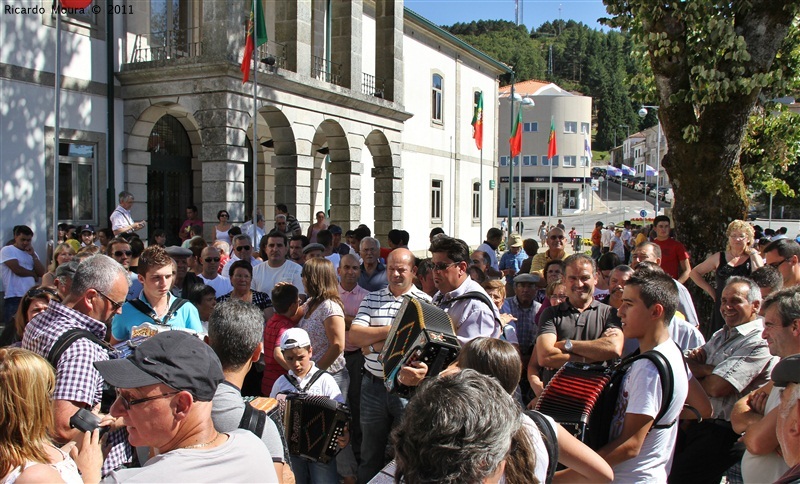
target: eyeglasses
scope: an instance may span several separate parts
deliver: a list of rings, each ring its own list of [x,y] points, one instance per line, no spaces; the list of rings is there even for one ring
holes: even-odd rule
[[[239,246],[234,249],[238,252],[251,250],[252,247],[249,245],[245,245],[243,246]]]
[[[792,259],[790,258],[786,258],[781,261],[777,262],[767,264],[773,268],[778,269],[783,263],[787,262]]]
[[[554,294],[550,296],[549,295],[550,300],[564,300],[568,297],[565,295],[560,295]]]
[[[451,263],[438,262],[440,263],[433,264],[432,266],[432,270],[441,272],[446,270],[450,268],[450,267],[459,263],[455,262]]]
[[[211,258],[213,257],[208,257],[203,260],[207,263],[216,262],[220,262],[221,258],[219,257]]]
[[[103,292],[98,289],[94,288],[96,292],[102,296],[105,299],[114,307],[114,312],[119,311],[121,307],[125,304],[125,301],[120,302],[116,302]]]
[[[132,255],[132,251],[130,250],[123,251],[119,250],[121,251],[116,251],[112,254],[116,257],[121,257],[124,255],[129,257]]]
[[[138,399],[132,399],[130,400],[126,398],[117,390],[116,393],[116,397],[121,401],[123,406],[125,410],[129,410],[132,406],[146,402],[171,396],[178,394],[180,391],[171,392],[144,398]]]
[[[219,217],[229,217],[229,215],[225,213],[223,213],[219,215],[221,216]]]
[[[556,236],[549,236],[549,239],[552,240],[564,240],[566,236],[560,235]]]

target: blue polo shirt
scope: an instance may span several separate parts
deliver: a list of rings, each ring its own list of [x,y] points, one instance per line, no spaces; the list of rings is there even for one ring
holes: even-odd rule
[[[113,318],[111,327],[113,336],[116,340],[123,341],[129,339],[132,328],[146,322],[155,324],[154,320],[134,307],[130,302],[126,302],[122,308],[122,313],[117,315]],[[204,331],[200,321],[199,314],[197,310],[193,304],[187,302],[165,323],[174,328],[183,328],[190,329],[198,333],[203,333]],[[151,307],[142,290],[138,299]],[[176,298],[170,293],[168,293],[168,306],[170,308]]]

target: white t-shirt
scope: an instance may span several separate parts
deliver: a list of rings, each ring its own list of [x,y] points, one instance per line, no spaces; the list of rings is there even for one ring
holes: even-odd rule
[[[199,275],[199,277],[205,284],[214,288],[216,297],[220,297],[232,292],[233,288],[228,277],[223,276],[219,275],[213,279],[206,279],[203,275]]]
[[[614,440],[621,432],[625,414],[629,413],[649,416],[655,419],[661,407],[662,397],[660,377],[657,369],[653,363],[645,358],[634,362],[623,379],[611,427],[610,438]],[[645,438],[638,456],[613,466],[614,482],[627,483],[641,483],[645,482],[660,483],[666,482],[671,464],[678,431],[677,423],[668,428],[652,428]],[[672,370],[674,390],[669,407],[661,421],[653,424],[668,424],[678,419],[688,392],[688,377],[681,352],[672,340],[669,339],[654,349],[666,357]]]
[[[540,483],[546,483],[547,471],[549,464],[549,456],[547,451],[547,447],[543,439],[541,432],[535,422],[528,416],[523,413],[523,425],[531,439],[535,453],[535,457],[534,474]],[[557,433],[556,423],[551,417],[544,415],[553,429]]]
[[[333,263],[335,271],[336,269],[337,271],[340,263],[341,256],[338,253],[334,252],[331,255],[327,256],[325,256],[325,258]]]
[[[302,266],[292,261],[286,260],[280,267],[276,268],[271,267],[266,261],[254,267],[251,288],[254,290],[266,293],[272,298],[272,291],[275,285],[279,282],[285,281],[290,283],[296,287],[301,295],[306,293],[301,278]]]
[[[36,284],[34,277],[22,277],[15,274],[5,263],[12,260],[17,260],[19,266],[25,269],[33,270],[34,266],[34,261],[32,255],[19,249],[12,245],[8,245],[0,249],[0,275],[2,279],[5,293],[4,298],[23,297],[28,290]]]
[[[331,375],[326,373],[318,378],[305,392],[311,395],[325,396],[344,404],[344,398],[335,380]],[[299,393],[308,383],[315,374],[320,371],[316,366],[314,362],[311,362],[312,366],[306,375],[298,381],[300,389],[296,387],[283,375],[276,381],[270,394],[270,398],[276,398],[279,393]],[[289,370],[288,374],[296,378],[296,376],[293,371]]]
[[[741,470],[744,483],[773,482],[778,480],[789,468],[783,458],[774,451],[768,454],[762,455],[754,455],[745,450],[741,463]],[[777,407],[780,403],[780,388],[773,387],[767,400],[765,408],[765,414]]]

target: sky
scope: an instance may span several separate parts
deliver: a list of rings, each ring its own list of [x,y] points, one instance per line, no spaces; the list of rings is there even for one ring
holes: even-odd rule
[[[516,21],[515,0],[405,0],[405,6],[438,25],[451,25],[458,22],[467,22],[481,20],[501,20]],[[582,22],[592,28],[600,29],[601,25],[597,21],[598,17],[608,17],[602,0],[520,0],[523,10],[523,22],[529,29],[540,26],[542,23],[560,18],[566,21],[571,19]]]

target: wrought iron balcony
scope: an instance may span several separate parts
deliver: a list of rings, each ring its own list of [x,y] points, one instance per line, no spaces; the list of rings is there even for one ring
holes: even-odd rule
[[[312,64],[311,77],[320,80],[341,86],[341,64],[331,62],[323,58],[316,56],[312,56]]]
[[[259,61],[259,70],[265,70],[273,73],[276,68],[286,69],[287,64],[286,51],[286,47],[284,44],[271,41],[268,40],[266,43],[258,47],[256,57]]]
[[[362,87],[362,93],[380,98],[384,98],[385,80],[363,72]]]
[[[195,57],[201,55],[201,37],[199,27],[190,29],[177,29],[136,35],[129,63],[135,63],[159,61]]]

